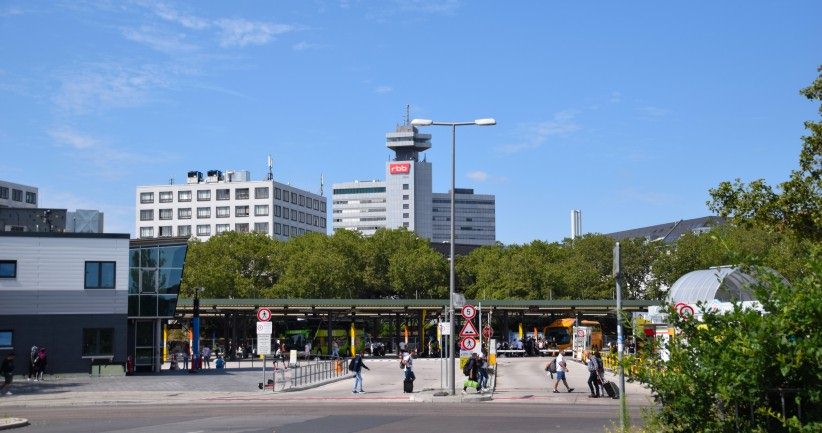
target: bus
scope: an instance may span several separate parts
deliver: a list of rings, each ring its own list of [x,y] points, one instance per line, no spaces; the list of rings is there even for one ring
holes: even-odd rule
[[[563,318],[555,320],[543,329],[543,334],[548,344],[549,351],[564,352],[571,353],[573,341],[572,336],[574,326],[585,326],[591,328],[591,349],[601,349],[603,346],[603,334],[601,325],[598,321],[582,320],[579,324],[575,318]]]

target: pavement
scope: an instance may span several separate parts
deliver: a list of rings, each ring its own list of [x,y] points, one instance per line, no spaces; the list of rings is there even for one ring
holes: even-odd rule
[[[0,417],[0,430],[12,429],[25,426],[29,424],[28,420],[24,418]]]
[[[575,392],[552,394],[553,382],[549,383],[544,367],[550,358],[499,358],[495,389],[485,394],[461,394],[463,377],[457,366],[457,396],[438,396],[446,384],[444,359],[416,359],[414,365],[416,380],[414,393],[406,394],[402,392],[403,373],[396,359],[365,359],[365,364],[371,369],[363,372],[365,394],[352,394],[353,380],[350,376],[309,388],[291,392],[259,390],[258,384],[263,378],[261,369],[207,370],[194,374],[172,371],[148,375],[91,378],[87,375],[69,375],[50,377],[41,382],[29,382],[16,377],[13,386],[14,395],[0,397],[0,416],[9,416],[13,407],[73,407],[77,406],[173,404],[235,404],[273,402],[288,403],[309,402],[316,403],[351,402],[355,401],[381,403],[438,402],[457,403],[480,402],[484,404],[530,402],[535,403],[546,402],[552,404],[618,405],[618,401],[606,398],[588,399],[587,375],[584,364],[569,361],[568,382]],[[629,405],[652,405],[653,401],[649,391],[639,384],[630,383],[626,385]],[[616,380],[612,374],[606,372],[606,379]]]

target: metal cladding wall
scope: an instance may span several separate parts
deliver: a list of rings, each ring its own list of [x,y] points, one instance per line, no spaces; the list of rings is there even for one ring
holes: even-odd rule
[[[91,372],[92,358],[83,358],[83,329],[113,328],[113,363],[124,363],[126,359],[126,335],[127,319],[125,314],[118,315],[112,314],[62,314],[58,315],[0,315],[0,330],[13,330],[13,346],[17,356],[15,374],[27,374],[29,368],[27,361],[32,345],[46,348],[49,355],[45,374],[87,372]],[[0,350],[0,355],[7,352]]]

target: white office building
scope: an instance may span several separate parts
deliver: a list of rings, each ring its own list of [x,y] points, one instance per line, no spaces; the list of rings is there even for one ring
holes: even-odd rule
[[[450,204],[450,194],[432,193],[432,164],[420,157],[420,153],[431,148],[431,135],[421,133],[412,125],[399,125],[395,131],[386,134],[386,146],[395,152],[395,157],[385,165],[385,180],[358,181],[333,184],[332,225],[334,229],[356,230],[369,237],[379,228],[395,228],[404,227],[415,232],[418,236],[437,242],[450,239],[450,213],[442,214],[440,201],[444,195]],[[457,189],[456,218],[458,225],[455,235],[456,243],[471,245],[489,245],[495,243],[495,200],[493,195],[474,195],[473,190]],[[443,224],[445,228],[445,238],[441,240]]]
[[[210,170],[205,177],[198,171],[189,171],[186,184],[153,185],[136,187],[136,233],[139,238],[149,238],[179,236],[192,236],[205,240],[214,235],[228,231],[265,233],[272,237],[283,240],[310,232],[326,233],[326,197],[271,180],[251,181],[249,171],[228,171]]]
[[[38,188],[36,187],[19,184],[6,181],[0,180],[0,207],[29,208],[38,208]]]

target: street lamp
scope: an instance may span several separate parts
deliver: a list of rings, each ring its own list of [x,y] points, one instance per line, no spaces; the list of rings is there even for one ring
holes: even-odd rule
[[[205,290],[203,287],[194,288],[193,312],[192,319],[192,326],[193,330],[192,335],[192,365],[191,372],[196,372],[200,367],[200,351],[199,347],[200,333],[200,301],[199,294]]]
[[[427,119],[415,119],[411,121],[411,125],[420,127],[427,126],[450,126],[452,130],[451,163],[450,219],[450,248],[449,265],[450,269],[449,274],[449,334],[448,338],[449,350],[448,362],[446,366],[447,385],[451,396],[455,394],[455,380],[454,333],[455,329],[454,316],[455,268],[455,145],[456,127],[473,125],[478,126],[491,126],[496,124],[496,120],[492,118],[483,118],[468,122],[440,122]]]

